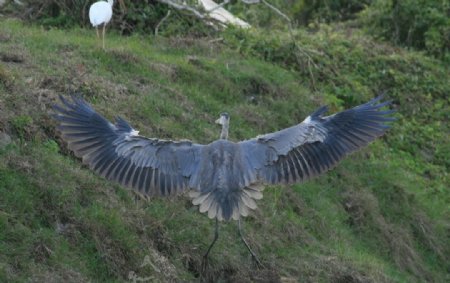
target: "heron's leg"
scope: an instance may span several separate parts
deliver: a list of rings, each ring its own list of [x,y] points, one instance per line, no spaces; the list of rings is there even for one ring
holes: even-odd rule
[[[105,48],[105,34],[106,24],[103,25],[102,38],[102,44],[104,50]]]
[[[262,268],[264,267],[263,265],[256,255],[252,250],[247,242],[244,238],[242,233],[241,224],[241,220],[239,216],[238,222],[238,226],[239,234],[243,242],[249,251],[252,256],[253,260],[255,261],[258,266],[258,267]]]
[[[203,257],[202,264],[202,271],[203,273],[206,269],[208,257],[208,255],[210,251],[214,245],[218,238],[219,234],[219,232],[218,227],[219,227],[218,223],[218,219],[216,217],[215,231],[214,238],[207,251]]]
[[[99,35],[98,26],[95,27],[96,29],[97,38],[101,37]]]

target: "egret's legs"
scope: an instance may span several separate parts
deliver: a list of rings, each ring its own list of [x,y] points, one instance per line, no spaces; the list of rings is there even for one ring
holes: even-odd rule
[[[106,24],[103,25],[102,38],[102,44],[104,50],[105,48],[105,34]]]
[[[206,269],[208,257],[208,255],[210,251],[214,245],[218,238],[219,233],[218,226],[218,220],[216,217],[215,232],[214,238],[207,251],[203,257],[202,264],[202,274]]]
[[[247,248],[251,254],[253,259],[256,263],[259,268],[263,268],[264,267],[263,265],[256,255],[252,250],[245,239],[244,239],[241,228],[241,220],[239,217],[238,222],[238,224],[239,234],[242,240]]]
[[[97,38],[100,38],[98,28],[98,26],[95,27],[96,29]]]

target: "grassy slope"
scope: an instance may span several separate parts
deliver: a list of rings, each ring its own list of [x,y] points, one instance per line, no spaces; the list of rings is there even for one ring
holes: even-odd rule
[[[105,281],[122,281],[134,275],[155,280],[193,280],[197,278],[202,256],[212,238],[213,222],[197,212],[185,196],[169,200],[135,201],[132,194],[115,184],[102,180],[86,168],[66,149],[57,136],[48,114],[58,95],[78,90],[108,119],[120,113],[146,136],[180,139],[184,137],[204,144],[218,137],[218,129],[212,122],[221,111],[229,111],[232,117],[231,138],[238,140],[279,129],[300,121],[317,106],[330,102],[333,112],[365,101],[382,91],[387,91],[399,112],[397,121],[386,137],[348,158],[328,174],[302,185],[268,188],[256,212],[244,222],[245,233],[267,268],[256,271],[243,244],[239,241],[235,222],[222,225],[220,237],[210,257],[209,278],[263,281],[290,280],[304,282],[443,282],[448,280],[449,177],[448,112],[449,75],[443,64],[418,54],[376,43],[360,35],[337,30],[320,32],[314,35],[298,32],[296,36],[318,66],[309,68],[304,54],[291,61],[292,48],[281,38],[231,32],[224,35],[225,43],[213,44],[201,40],[122,37],[109,33],[107,39],[107,52],[101,50],[92,30],[48,31],[3,18],[0,33],[0,129],[12,135],[14,143],[0,151],[0,281]]]

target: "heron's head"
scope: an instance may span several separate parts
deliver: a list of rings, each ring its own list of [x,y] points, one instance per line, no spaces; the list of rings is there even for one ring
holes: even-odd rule
[[[230,117],[228,113],[226,112],[224,112],[220,114],[220,118],[215,121],[215,123],[219,124],[223,126],[223,125],[228,124],[228,123],[230,119]]]

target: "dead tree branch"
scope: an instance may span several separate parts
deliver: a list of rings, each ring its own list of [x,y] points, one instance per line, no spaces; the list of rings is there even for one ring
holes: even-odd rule
[[[196,9],[188,5],[182,4],[169,0],[157,0],[160,2],[168,5],[178,10],[185,10],[190,12],[195,16],[200,19],[204,19],[206,16],[202,13]]]

